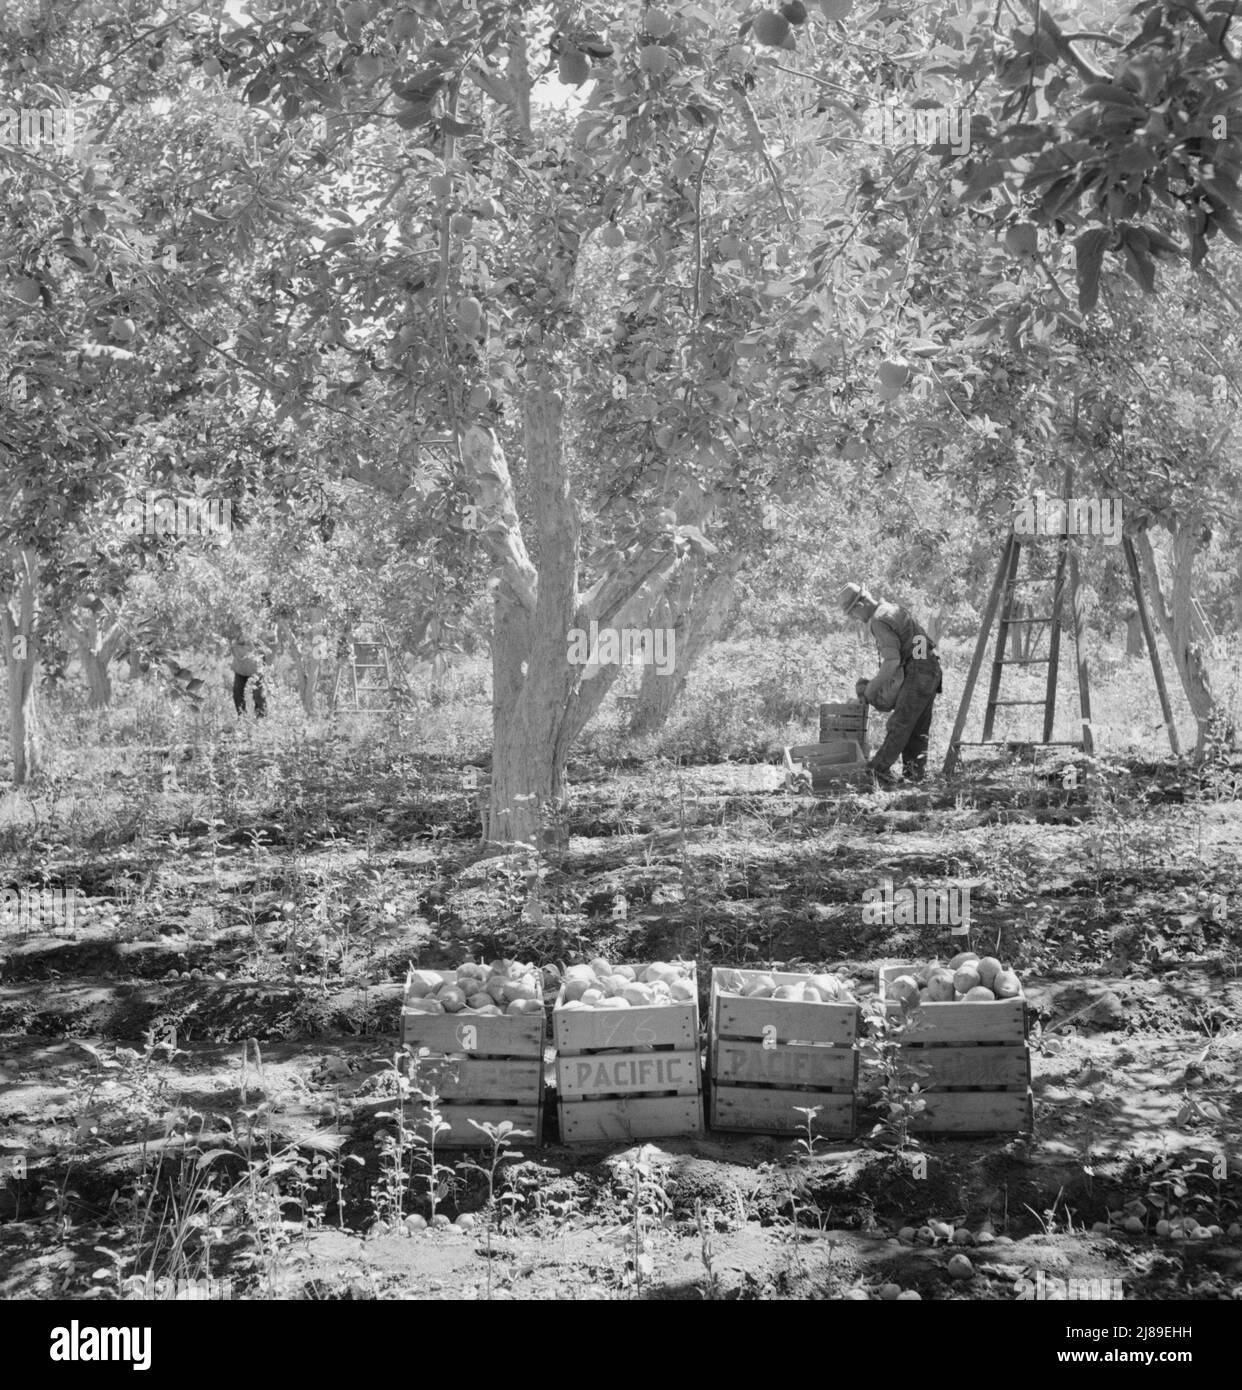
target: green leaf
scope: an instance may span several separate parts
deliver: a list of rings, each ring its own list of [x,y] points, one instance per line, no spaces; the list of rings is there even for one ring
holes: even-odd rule
[[[1097,228],[1082,233],[1075,241],[1077,279],[1079,295],[1079,307],[1084,313],[1093,309],[1098,301],[1100,273],[1104,251],[1108,241],[1108,232]]]
[[[1084,102],[1097,102],[1143,109],[1141,101],[1137,93],[1109,82],[1099,82],[1090,84],[1083,89],[1080,95]]]

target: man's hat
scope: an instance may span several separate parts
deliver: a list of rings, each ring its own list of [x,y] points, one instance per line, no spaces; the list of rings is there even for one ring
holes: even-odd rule
[[[865,588],[855,583],[848,583],[839,594],[838,603],[841,611],[847,618],[860,603],[873,603],[874,601],[871,596]]]

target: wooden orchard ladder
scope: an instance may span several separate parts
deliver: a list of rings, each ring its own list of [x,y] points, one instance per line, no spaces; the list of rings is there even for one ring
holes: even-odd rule
[[[1093,753],[1089,681],[1084,645],[1084,617],[1081,599],[1077,553],[1068,536],[1059,536],[1057,561],[1047,613],[1023,617],[1014,617],[1016,591],[1021,584],[1041,582],[1028,575],[1026,580],[1018,578],[1023,548],[1035,538],[1021,536],[1011,528],[988,600],[974,655],[966,680],[943,771],[946,778],[956,769],[962,747],[1006,746],[1015,740],[997,740],[993,736],[998,709],[1023,706],[1043,708],[1042,738],[1022,741],[1025,746],[1076,747],[1088,755]],[[1070,589],[1077,664],[1082,736],[1075,740],[1053,740],[1063,606],[1067,576]],[[998,609],[1000,615],[981,740],[967,741],[962,737],[987,644]],[[1047,666],[1046,688],[1042,699],[1002,699],[1000,691],[1005,666]],[[1049,627],[1048,656],[1006,657],[1012,628]],[[1072,495],[1072,471],[1066,470],[1066,498]]]
[[[378,639],[370,625],[351,635],[350,660],[338,668],[336,687],[340,686],[341,674],[348,672],[345,709],[351,712],[366,714],[395,714],[399,720],[412,702],[412,695],[399,657],[384,626],[378,625]],[[333,704],[335,709],[338,690],[334,687]],[[382,703],[368,703],[377,699]]]
[[[1034,540],[1010,530],[984,614],[979,637],[967,677],[943,770],[946,777],[956,769],[962,747],[1002,746],[1014,741],[992,739],[998,707],[1033,706],[1044,708],[1042,740],[1022,740],[1026,746],[1075,747],[1089,756],[1093,753],[1089,681],[1085,650],[1085,625],[1081,599],[1077,548],[1065,534],[1058,538],[1058,558],[1048,614],[1015,619],[1013,611],[1022,547]],[[1077,740],[1053,740],[1063,597],[1067,573],[1070,589],[1080,703],[1082,737]],[[1179,744],[1132,538],[1123,535],[1122,544],[1170,746],[1175,756],[1180,756]],[[989,636],[998,608],[1001,613],[981,741],[966,741],[962,737]],[[1040,700],[1005,700],[998,698],[1005,665],[1042,665],[1049,667],[1044,697]],[[1022,623],[1050,627],[1048,657],[1005,659],[1009,631]],[[1072,497],[1073,473],[1066,469],[1066,500]]]

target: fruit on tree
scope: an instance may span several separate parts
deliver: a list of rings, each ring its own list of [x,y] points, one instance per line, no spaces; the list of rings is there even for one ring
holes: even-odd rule
[[[590,62],[587,56],[579,50],[569,49],[561,54],[558,61],[558,78],[564,85],[579,86],[590,77]]]
[[[662,38],[667,36],[673,31],[674,23],[671,17],[663,10],[653,7],[646,11],[643,21],[643,27],[646,32],[656,38]]]
[[[1017,223],[1007,228],[1004,239],[1004,244],[1007,251],[1016,257],[1034,256],[1038,248],[1038,230],[1032,223]]]
[[[466,296],[459,299],[455,307],[455,315],[458,323],[466,332],[478,332],[482,319],[482,307],[479,300],[471,296]]]
[[[788,0],[780,5],[780,12],[792,25],[799,26],[806,22],[808,14],[805,4],[800,0]]]
[[[781,47],[792,33],[789,19],[783,14],[773,11],[763,11],[756,18],[753,25],[753,32],[757,41],[770,47]]]
[[[428,186],[433,196],[443,199],[449,197],[452,191],[452,179],[446,174],[434,175],[429,181]]]
[[[129,341],[135,336],[136,326],[132,319],[117,316],[112,319],[109,326],[109,333],[112,338],[118,341]]]
[[[901,388],[907,384],[911,375],[911,366],[905,359],[894,358],[882,361],[879,368],[879,379],[882,385],[889,387]]]
[[[471,235],[474,224],[473,218],[469,214],[460,213],[454,215],[450,220],[450,229],[455,235],[466,237]]]
[[[624,244],[626,239],[622,229],[614,223],[608,223],[601,232],[601,240],[606,247],[617,248]]]
[[[667,50],[657,44],[650,44],[643,47],[639,55],[639,67],[644,71],[654,76],[658,76],[668,71],[672,65],[672,60]]]

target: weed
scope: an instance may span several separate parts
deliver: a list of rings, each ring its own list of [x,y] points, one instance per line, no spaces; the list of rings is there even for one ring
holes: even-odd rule
[[[498,1197],[496,1187],[497,1176],[503,1164],[523,1158],[521,1151],[508,1151],[512,1139],[534,1139],[533,1132],[516,1129],[510,1121],[493,1124],[470,1119],[468,1123],[488,1138],[489,1146],[484,1164],[468,1158],[457,1164],[457,1170],[463,1174],[478,1173],[486,1182],[486,1197],[483,1213],[487,1261],[487,1299],[492,1300],[492,1247],[493,1231],[503,1223],[506,1211],[511,1212],[518,1199],[516,1194],[508,1191]]]

